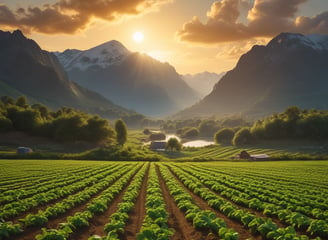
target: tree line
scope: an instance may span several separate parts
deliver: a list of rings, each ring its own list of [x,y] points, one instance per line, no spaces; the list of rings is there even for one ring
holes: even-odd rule
[[[305,139],[320,141],[328,139],[328,111],[318,110],[314,109],[310,110],[303,110],[294,106],[288,108],[283,112],[273,114],[263,119],[255,121],[252,126],[239,128],[240,129],[224,128],[219,130],[215,135],[216,142],[222,144],[231,144],[239,146],[255,143],[262,140]]]
[[[52,111],[46,106],[42,104],[28,104],[27,99],[23,96],[14,99],[4,95],[0,100],[0,132],[21,131],[30,135],[46,137],[62,142],[70,142],[83,141],[96,143],[105,142],[114,142],[116,138],[118,144],[122,145],[125,143],[127,136],[126,127],[122,119],[115,123],[119,126],[115,126],[116,131],[111,127],[109,121],[98,116],[88,114],[84,112],[64,107],[56,111]]]

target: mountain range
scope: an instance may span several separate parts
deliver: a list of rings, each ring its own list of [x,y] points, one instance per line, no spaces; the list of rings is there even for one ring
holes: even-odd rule
[[[214,86],[221,78],[225,73],[223,72],[219,74],[211,72],[206,71],[201,73],[193,74],[188,74],[182,75],[183,80],[193,89],[198,93],[201,98],[205,97],[207,95],[212,91]]]
[[[36,42],[25,37],[20,30],[11,33],[0,31],[0,96],[6,95],[16,97],[23,95],[27,97],[31,103],[42,103],[52,108],[58,108],[63,106],[72,107],[91,113],[98,113],[105,117],[114,118],[137,113],[128,109],[133,109],[145,114],[153,116],[164,116],[183,109],[174,116],[180,118],[200,117],[214,115],[228,115],[241,114],[253,116],[261,116],[281,111],[290,106],[296,106],[303,108],[328,109],[328,35],[305,35],[294,33],[282,33],[275,37],[265,46],[254,45],[250,51],[241,56],[236,66],[221,77],[215,74],[205,72],[194,76],[190,75],[184,76],[179,75],[173,67],[167,63],[162,63],[146,55],[129,51],[119,41],[110,41],[85,51],[79,50],[67,50],[61,53],[51,53],[41,49]],[[200,91],[201,85],[207,85],[207,92],[215,80],[216,82],[211,92],[198,102],[200,94],[204,94],[205,90]]]
[[[105,97],[122,106],[150,116],[164,116],[185,108],[196,102],[199,98],[196,92],[190,88],[172,66],[167,63],[160,62],[144,54],[130,51],[118,41],[113,40],[87,50],[72,50],[68,49],[61,53],[55,53],[71,80],[88,89],[99,93]]]
[[[252,49],[245,54],[241,56],[235,68],[225,74],[221,79],[214,87],[213,91],[199,102],[179,113],[175,116],[182,118],[198,116],[233,114],[243,114],[255,116],[264,115],[281,111],[290,106],[297,106],[301,108],[307,108],[328,109],[328,35],[305,35],[293,33],[281,33],[270,41],[266,46],[254,45]]]
[[[82,110],[92,113],[97,113],[110,118],[116,118],[128,114],[133,114],[134,112],[114,104],[110,101],[99,94],[82,87],[69,80],[65,71],[54,54],[43,50],[39,47],[37,43],[32,40],[26,38],[21,31],[17,30],[12,33],[0,31],[0,95],[5,95],[13,97],[26,96],[31,103],[42,103],[54,109],[59,108],[63,106],[76,108]]]

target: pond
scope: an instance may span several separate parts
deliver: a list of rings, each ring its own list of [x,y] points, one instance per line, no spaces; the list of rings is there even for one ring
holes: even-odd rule
[[[212,141],[202,140],[191,140],[193,141],[188,141],[183,143],[182,145],[185,147],[202,147],[211,145],[216,144]],[[177,138],[180,142],[181,140],[182,139],[177,136],[173,134],[169,134],[171,135],[166,135],[166,140],[164,141],[168,141],[171,138]]]
[[[194,141],[190,141],[183,143],[184,148],[185,147],[203,147],[215,144],[213,141],[199,140],[192,140]]]

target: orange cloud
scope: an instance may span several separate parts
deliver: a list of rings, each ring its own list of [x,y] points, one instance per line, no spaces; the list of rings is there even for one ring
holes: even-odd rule
[[[119,19],[124,16],[131,15],[138,15],[143,13],[148,10],[152,10],[157,6],[164,3],[170,2],[171,0],[106,0],[60,0],[52,5],[47,4],[42,7],[30,7],[26,9],[22,8],[13,11],[5,5],[0,5],[0,25],[7,27],[19,28],[26,32],[38,32],[50,34],[59,33],[73,34],[78,31],[85,29],[94,18],[109,21],[114,21]]]
[[[207,14],[208,19],[206,23],[202,23],[197,16],[190,21],[184,24],[181,30],[177,32],[178,39],[185,41],[203,43],[218,43],[243,40],[259,37],[271,37],[285,31],[298,32],[306,34],[312,33],[323,34],[328,34],[328,12],[324,12],[316,16],[312,17],[296,16],[299,5],[308,0],[255,0],[248,12],[247,18],[249,22],[245,23],[238,22],[240,15],[240,8],[249,6],[250,1],[242,0],[221,0],[213,3],[210,10]]]

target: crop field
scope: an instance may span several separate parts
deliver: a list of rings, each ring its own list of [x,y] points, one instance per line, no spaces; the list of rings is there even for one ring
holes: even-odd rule
[[[168,239],[179,240],[252,239],[256,240],[267,239],[287,240],[328,239],[328,161],[290,161],[268,162],[206,162],[202,163],[146,162],[114,162],[86,161],[0,160],[0,239],[47,240],[63,240],[67,239],[80,240],[103,239],[142,240],[163,240]]]

